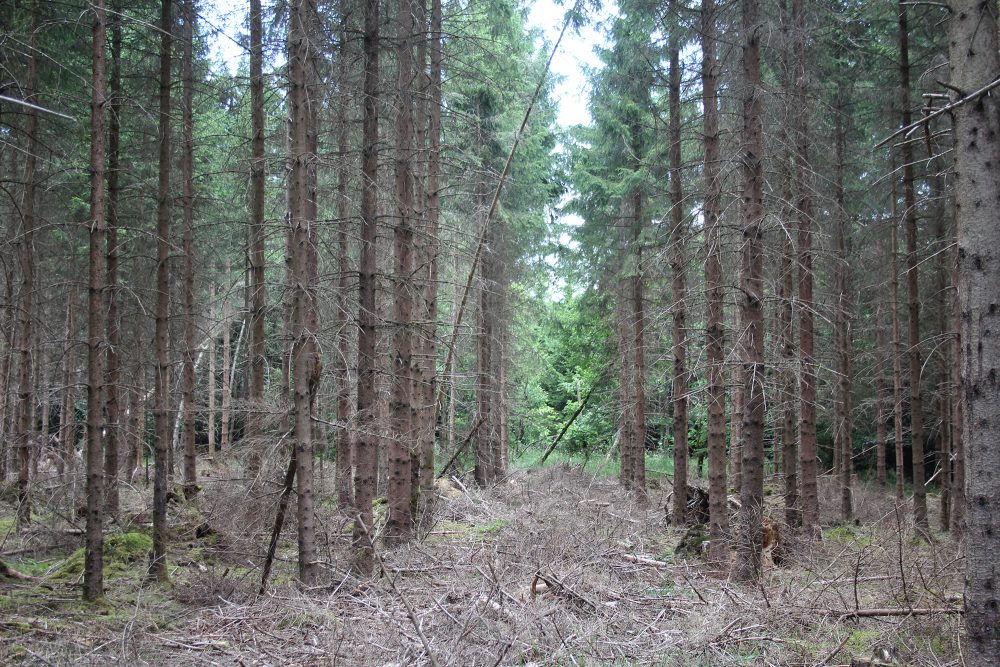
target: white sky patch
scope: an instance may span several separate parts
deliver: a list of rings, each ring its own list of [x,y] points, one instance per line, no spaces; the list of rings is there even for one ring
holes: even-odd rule
[[[589,84],[586,73],[587,68],[598,69],[603,65],[594,50],[594,46],[606,46],[607,41],[599,23],[617,13],[617,8],[613,0],[608,0],[596,15],[587,16],[592,20],[578,32],[569,28],[552,63],[552,73],[561,77],[554,90],[554,97],[558,107],[557,121],[564,127],[580,124],[586,125],[593,122],[588,108],[589,98]],[[554,44],[562,27],[568,6],[561,6],[553,0],[534,0],[529,10],[528,25],[540,29],[550,44]]]
[[[200,19],[200,31],[214,35],[209,40],[209,52],[212,62],[222,62],[231,73],[235,73],[246,52],[240,45],[240,34],[246,31],[248,4],[245,0],[209,0],[201,4]]]

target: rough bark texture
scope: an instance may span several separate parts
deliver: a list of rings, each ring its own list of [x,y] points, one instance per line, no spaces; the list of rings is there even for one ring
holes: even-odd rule
[[[704,165],[705,187],[704,215],[705,241],[705,289],[707,297],[706,328],[706,342],[708,397],[708,439],[710,510],[710,537],[709,559],[716,563],[724,563],[728,549],[728,511],[726,501],[726,448],[723,298],[720,232],[721,197],[719,124],[718,111],[717,9],[714,0],[703,0],[701,5],[702,77],[704,116]]]
[[[63,468],[62,473],[71,479],[75,463],[76,431],[74,401],[75,397],[75,378],[76,372],[75,349],[75,330],[74,311],[76,304],[76,294],[71,292],[67,299],[67,307],[65,329],[66,334],[63,352],[62,379],[62,399],[60,413],[59,432],[58,439],[63,459]]]
[[[373,565],[372,538],[373,522],[372,504],[375,492],[378,439],[375,431],[376,403],[375,383],[377,367],[376,350],[376,333],[377,317],[375,293],[377,264],[376,259],[377,225],[378,144],[379,8],[379,0],[364,0],[363,60],[364,64],[361,184],[361,243],[359,273],[360,298],[358,356],[358,436],[356,445],[355,498],[357,512],[353,530],[353,544],[355,551],[355,567],[362,573],[371,572]]]
[[[834,278],[835,304],[834,329],[836,383],[834,436],[841,495],[841,518],[848,521],[853,515],[852,490],[853,462],[852,379],[851,375],[852,337],[851,331],[853,294],[851,288],[849,255],[850,233],[850,222],[846,208],[844,184],[844,170],[846,131],[843,125],[844,101],[838,94],[835,116],[835,187],[836,219],[834,234]]]
[[[479,267],[480,273],[478,285],[476,354],[476,411],[481,424],[475,436],[476,451],[475,480],[481,486],[493,485],[502,471],[501,466],[498,411],[503,408],[499,403],[498,374],[500,359],[498,319],[500,315],[499,298],[499,286],[497,281],[499,244],[498,225],[493,223],[486,231],[484,247]],[[489,224],[486,184],[480,179],[478,183],[475,198],[477,229]],[[480,122],[483,122],[484,110],[480,109]]]
[[[670,53],[669,113],[670,222],[670,244],[671,294],[673,303],[672,324],[673,374],[671,392],[672,401],[674,452],[673,507],[674,523],[684,524],[687,496],[689,451],[688,444],[688,392],[686,306],[686,274],[685,269],[687,228],[684,223],[683,194],[681,175],[681,77],[679,53],[679,39],[676,29],[670,32],[668,49]],[[671,0],[671,11],[676,11],[676,0]]]
[[[231,314],[229,296],[231,281],[230,277],[231,271],[231,262],[227,259],[225,269],[222,324],[223,328],[222,363],[221,404],[220,423],[221,421],[219,448],[221,454],[229,449],[230,431],[231,381],[232,354],[231,349]]]
[[[107,327],[107,340],[105,378],[105,395],[106,429],[104,462],[105,482],[105,507],[110,514],[117,515],[119,508],[119,489],[120,451],[123,439],[123,430],[121,422],[121,387],[122,381],[119,355],[121,336],[118,308],[118,240],[120,185],[120,134],[122,107],[121,61],[122,43],[122,21],[119,1],[113,7],[110,86],[111,90],[108,147],[106,279]]]
[[[427,402],[427,432],[422,437],[421,489],[431,499],[434,474],[434,452],[437,424],[437,371],[438,273],[440,215],[442,106],[443,102],[442,76],[443,68],[442,35],[442,0],[431,0],[430,29],[430,67],[429,90],[427,189],[426,204],[428,243],[428,279],[425,293],[427,320],[425,338],[425,380],[424,395]]]
[[[193,48],[195,15],[194,0],[185,0],[183,6],[182,71],[182,149],[181,164],[183,193],[182,198],[183,217],[182,250],[184,257],[183,300],[183,346],[182,369],[183,441],[183,479],[185,495],[189,497],[195,495],[197,487],[195,440],[195,407],[194,403],[196,350],[194,324],[195,315],[194,280],[195,267],[194,256],[194,154],[193,121]]]
[[[412,151],[413,133],[413,51],[412,47],[413,13],[410,0],[398,0],[396,22],[397,87],[396,142],[394,171],[395,183],[394,276],[395,288],[393,312],[394,325],[393,380],[391,404],[392,430],[389,448],[389,476],[387,540],[398,543],[411,537],[413,519],[411,511],[413,428],[414,379],[413,374],[413,243],[413,207],[414,203]]]
[[[884,361],[889,353],[886,347],[885,332],[885,313],[884,299],[880,293],[874,295],[875,305],[875,352],[878,356],[875,365],[875,375],[876,451],[876,480],[879,487],[885,487],[887,483],[886,458],[886,443],[885,376]],[[876,256],[881,260],[885,258],[884,241],[881,235],[877,241],[877,249]]]
[[[105,213],[105,130],[104,117],[106,74],[106,34],[104,0],[96,0],[93,4],[92,45],[92,70],[89,237],[88,352],[86,475],[87,511],[83,598],[90,601],[96,600],[103,595],[103,523],[102,519],[104,482],[103,475],[103,403],[105,320],[103,287],[106,276],[105,257],[106,228]]]
[[[923,418],[921,381],[921,362],[919,324],[920,309],[918,281],[917,232],[917,212],[914,182],[912,142],[903,140],[901,150],[903,177],[903,196],[904,208],[902,218],[906,236],[906,271],[908,324],[910,403],[913,503],[914,520],[919,530],[926,532],[928,527],[925,481]],[[909,88],[910,82],[908,44],[907,7],[904,0],[899,0],[898,8],[900,51],[899,69],[900,73],[900,109],[902,126],[909,126],[911,121]]]
[[[801,508],[802,526],[807,537],[818,536],[819,515],[817,476],[816,407],[816,383],[814,329],[812,228],[812,205],[809,178],[811,168],[809,156],[808,109],[805,44],[806,30],[805,9],[803,0],[792,0],[793,41],[793,74],[795,82],[795,143],[796,147],[795,194],[799,219],[798,234],[798,263],[800,380],[799,384],[800,406],[799,441]]]
[[[25,129],[27,144],[24,160],[24,183],[21,217],[20,265],[21,273],[20,302],[17,310],[18,352],[19,360],[14,434],[17,456],[17,524],[21,529],[31,522],[30,475],[31,447],[34,440],[32,410],[34,395],[32,384],[33,357],[32,353],[35,319],[34,305],[35,289],[35,261],[34,236],[36,224],[36,183],[37,159],[40,143],[38,139],[38,110],[27,106]],[[38,28],[38,7],[32,7],[28,49],[29,53],[25,89],[25,99],[35,102],[38,79],[36,49],[36,35]]]
[[[265,248],[265,189],[266,183],[264,89],[263,62],[263,21],[261,0],[250,0],[250,80],[251,114],[250,213],[248,258],[249,347],[248,351],[249,373],[247,389],[248,410],[245,439],[250,449],[248,460],[249,474],[254,477],[259,470],[265,414],[263,403],[266,365],[265,318],[267,303],[265,276],[266,263]]]
[[[170,279],[169,253],[170,239],[170,89],[172,34],[171,0],[162,0],[160,25],[161,31],[160,59],[158,140],[159,144],[159,170],[157,204],[157,230],[156,234],[157,256],[157,291],[154,344],[156,357],[156,370],[154,396],[155,445],[154,453],[153,552],[150,564],[150,575],[158,580],[167,580],[166,547],[167,536],[166,513],[167,476],[170,439],[170,397],[169,317]]]
[[[894,427],[896,490],[897,503],[902,504],[905,499],[905,469],[903,457],[903,412],[900,329],[899,319],[898,256],[898,248],[895,186],[893,188],[891,225],[892,223],[891,238],[891,316],[892,338],[893,375]]]
[[[783,187],[782,219],[784,223],[779,233],[780,267],[778,292],[779,304],[780,342],[782,363],[781,378],[781,419],[782,473],[784,484],[785,523],[794,531],[801,523],[801,508],[799,502],[799,462],[797,413],[798,391],[794,315],[795,251],[793,245],[793,223],[795,219],[794,180],[794,153],[792,137],[791,117],[796,110],[786,107],[786,118],[782,125],[783,149],[780,170]],[[782,59],[782,89],[790,100],[794,89],[793,72],[793,41],[790,36],[792,22],[787,0],[783,0],[781,7],[781,27],[783,39]]]
[[[630,487],[639,500],[646,499],[645,443],[646,435],[645,348],[645,326],[644,291],[645,285],[642,242],[641,238],[645,215],[644,198],[640,191],[636,191],[632,197],[633,228],[632,245],[635,255],[635,272],[630,278],[630,324],[633,352],[633,404],[629,415],[633,422],[633,448]],[[637,156],[642,154],[636,150]]]
[[[292,310],[291,314],[294,434],[296,469],[298,544],[298,574],[301,585],[313,585],[318,571],[315,550],[315,520],[313,512],[313,449],[310,396],[310,382],[313,374],[312,337],[315,333],[308,328],[309,311],[311,307],[309,252],[309,230],[313,222],[308,217],[309,178],[307,173],[312,159],[309,142],[309,95],[306,70],[309,58],[307,0],[297,0],[292,4],[288,36],[289,80],[289,223],[291,228]]]
[[[967,100],[954,111],[956,220],[958,228],[958,261],[962,348],[961,401],[964,405],[964,432],[967,454],[966,484],[967,504],[965,613],[964,618],[967,640],[964,644],[965,664],[969,667],[995,666],[1000,650],[1000,525],[1000,386],[1000,340],[996,333],[1000,324],[1000,310],[997,306],[1000,282],[1000,227],[996,222],[1000,201],[1000,104],[996,91]],[[996,4],[979,0],[953,0],[949,34],[951,85],[967,96],[1000,76]]]
[[[938,333],[944,342],[939,355],[937,402],[940,424],[937,441],[937,470],[935,474],[940,490],[940,526],[943,533],[951,530],[952,477],[951,453],[952,426],[952,398],[957,390],[951,383],[951,368],[959,362],[952,355],[951,339],[954,335],[951,313],[951,304],[957,297],[950,283],[951,274],[949,263],[955,258],[949,249],[952,239],[944,212],[945,208],[940,202],[933,206],[935,221],[936,250],[935,277]],[[944,199],[941,175],[935,175],[931,180],[931,199],[936,202]]]
[[[742,368],[745,385],[745,400],[743,422],[741,500],[737,566],[736,577],[745,581],[758,581],[762,571],[764,488],[764,397],[763,236],[763,137],[760,82],[759,6],[757,0],[742,0],[743,54],[743,136],[744,146],[742,158],[743,185],[742,200],[743,224],[743,242],[741,318],[744,327]]]

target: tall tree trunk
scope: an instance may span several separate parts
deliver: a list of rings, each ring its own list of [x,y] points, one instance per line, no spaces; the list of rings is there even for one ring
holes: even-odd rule
[[[898,244],[897,198],[894,180],[892,190],[891,213],[891,258],[890,262],[892,278],[891,289],[891,315],[893,371],[894,433],[895,446],[896,502],[901,505],[905,499],[905,470],[903,454],[903,411],[900,327],[899,321],[898,254]]]
[[[216,422],[216,350],[217,340],[214,328],[214,322],[211,322],[208,349],[208,373],[206,381],[207,399],[207,445],[209,457],[214,459],[216,446],[215,434]],[[212,283],[209,287],[209,303],[214,305],[215,299],[215,287]],[[214,312],[211,317],[214,319]]]
[[[75,412],[74,402],[75,398],[76,369],[75,364],[75,332],[74,309],[77,294],[71,292],[67,299],[67,308],[65,329],[66,333],[63,351],[62,370],[62,396],[59,425],[60,425],[58,438],[63,459],[63,473],[68,480],[74,477],[76,437]]]
[[[742,0],[742,28],[745,42],[743,48],[743,139],[745,143],[743,154],[743,279],[741,304],[742,324],[746,328],[742,348],[744,354],[742,362],[745,385],[745,397],[742,450],[742,470],[739,552],[736,576],[745,581],[759,581],[762,570],[763,515],[764,503],[764,381],[763,252],[764,182],[762,161],[764,150],[761,112],[759,31],[761,27],[758,0]]]
[[[20,303],[17,310],[18,350],[19,355],[17,400],[14,427],[14,438],[17,454],[17,525],[22,528],[31,522],[30,476],[31,447],[33,439],[32,405],[34,398],[31,381],[33,362],[32,349],[34,333],[35,252],[34,248],[37,158],[40,145],[38,138],[38,111],[30,105],[25,112],[27,117],[25,129],[27,144],[24,160],[24,184],[21,217],[22,221],[20,263],[21,273]],[[36,47],[40,7],[31,6],[31,24],[28,42],[29,55],[25,88],[25,99],[34,102],[38,83]]]
[[[153,523],[153,557],[150,563],[150,575],[161,582],[167,580],[166,559],[167,536],[166,509],[167,477],[170,440],[170,407],[169,308],[171,279],[169,262],[170,240],[170,181],[171,159],[170,99],[172,35],[173,23],[171,12],[172,0],[162,0],[160,30],[161,39],[159,93],[159,123],[158,127],[159,163],[157,214],[157,292],[155,336],[156,370],[154,397],[155,425]]]
[[[705,268],[705,287],[707,298],[706,329],[706,350],[708,370],[708,437],[710,516],[710,561],[719,564],[726,561],[729,522],[726,495],[726,450],[724,345],[724,323],[720,228],[721,202],[720,152],[718,107],[717,10],[715,0],[702,0],[701,25],[702,49],[702,76],[704,119],[704,169],[705,185],[704,218],[706,263]]]
[[[94,15],[92,29],[92,79],[90,181],[88,334],[87,439],[86,451],[87,481],[86,539],[83,598],[92,602],[103,595],[103,518],[103,416],[102,412],[104,371],[105,317],[103,288],[106,277],[105,256],[106,227],[105,216],[105,131],[104,116],[106,73],[106,34],[104,0],[95,0],[93,7]]]
[[[846,208],[844,184],[844,170],[846,131],[843,124],[844,101],[838,93],[835,110],[835,180],[836,226],[834,232],[835,258],[834,275],[834,285],[836,300],[835,322],[836,374],[835,408],[836,414],[834,433],[841,494],[841,517],[847,522],[853,515],[852,491],[853,451],[851,407],[851,305],[852,293],[850,289],[849,273],[851,269],[848,254],[850,222]]]
[[[805,6],[803,0],[792,0],[793,46],[793,74],[795,82],[795,138],[796,148],[795,193],[799,218],[798,235],[798,261],[800,381],[799,385],[800,405],[799,443],[802,526],[807,537],[818,536],[819,516],[817,477],[816,403],[816,378],[814,348],[813,258],[812,251],[812,206],[809,179],[811,168],[809,156],[808,109],[805,44],[806,32]]]
[[[413,9],[410,0],[398,0],[396,22],[397,87],[396,142],[394,171],[395,187],[394,271],[395,275],[393,317],[395,327],[393,360],[392,415],[392,435],[389,447],[390,479],[388,505],[387,539],[396,543],[408,539],[412,532],[411,494],[412,486],[413,415],[414,383],[413,370],[413,311],[412,286],[414,237],[412,228],[414,203],[412,154],[413,132]]]
[[[799,498],[799,452],[797,439],[798,431],[796,406],[798,399],[798,384],[796,374],[795,326],[793,309],[795,274],[795,258],[792,235],[796,209],[794,193],[796,185],[793,173],[795,157],[792,122],[793,109],[787,105],[782,126],[783,147],[780,164],[780,174],[783,190],[781,213],[784,223],[780,232],[779,308],[780,342],[782,362],[781,380],[781,423],[782,471],[784,486],[785,523],[793,531],[801,525],[801,510]],[[783,45],[781,56],[782,73],[781,82],[783,91],[788,99],[792,99],[794,88],[794,40],[789,39],[792,22],[787,0],[782,0],[780,14]]]
[[[633,230],[632,245],[635,255],[635,272],[630,278],[630,325],[632,340],[634,366],[632,372],[633,378],[634,402],[631,411],[633,439],[633,456],[630,485],[633,492],[640,501],[646,501],[645,443],[646,435],[645,348],[644,271],[641,235],[645,216],[644,198],[642,192],[637,190],[632,196]],[[635,146],[637,155],[641,154],[641,148]]]
[[[426,205],[430,238],[429,255],[430,264],[428,285],[426,295],[429,327],[426,352],[431,383],[427,395],[432,403],[428,415],[431,440],[425,453],[424,467],[429,471],[429,478],[422,480],[422,487],[428,483],[433,486],[434,453],[437,425],[437,354],[438,286],[440,245],[439,234],[441,207],[440,201],[441,179],[441,149],[443,89],[442,81],[443,73],[442,29],[443,23],[442,0],[431,0],[430,31],[430,88],[428,132],[427,198]]]
[[[673,504],[674,523],[680,525],[685,522],[687,495],[689,449],[688,444],[688,391],[686,309],[686,296],[687,292],[685,267],[687,230],[684,224],[682,176],[681,125],[681,96],[680,39],[676,26],[669,33],[670,76],[668,89],[669,99],[669,145],[670,243],[671,295],[673,303],[672,324],[673,374],[671,390],[673,421],[674,459]],[[677,0],[670,0],[671,15],[677,12]]]
[[[122,24],[120,2],[115,2],[113,8],[110,86],[111,90],[108,148],[107,206],[107,247],[106,252],[107,290],[107,340],[105,386],[106,433],[105,444],[105,505],[110,515],[117,515],[119,508],[119,490],[120,452],[123,430],[121,422],[121,371],[119,354],[121,343],[121,334],[118,310],[118,241],[120,186],[120,139],[123,96],[121,78]]]
[[[194,279],[194,148],[193,125],[193,50],[195,13],[194,0],[184,0],[183,8],[182,75],[182,153],[181,164],[183,187],[183,230],[182,249],[184,256],[183,302],[183,322],[184,352],[182,361],[183,447],[183,472],[184,492],[186,497],[193,497],[197,491],[197,480],[195,438],[195,363],[196,349],[194,323],[195,316]]]
[[[266,412],[263,404],[266,366],[265,319],[267,300],[265,277],[266,260],[265,249],[265,196],[266,180],[263,54],[263,15],[261,0],[250,0],[250,69],[251,129],[249,263],[249,373],[247,394],[249,406],[245,436],[250,452],[248,459],[248,470],[250,478],[256,478],[260,467],[262,442]]]
[[[346,95],[341,95],[340,122],[338,133],[338,149],[341,161],[338,173],[337,196],[338,225],[337,230],[338,264],[339,277],[337,298],[338,310],[341,321],[337,340],[338,350],[335,377],[337,397],[337,420],[340,426],[337,432],[336,461],[336,486],[339,505],[343,512],[354,505],[352,470],[354,461],[355,431],[350,425],[351,413],[350,362],[351,282],[348,232],[350,221],[350,197],[348,193],[350,161],[346,157],[349,151],[350,107],[351,99]],[[340,65],[339,75],[342,86],[347,86],[349,49],[347,17],[346,11],[341,26],[339,51]]]
[[[733,356],[738,360],[731,371],[731,401],[729,449],[730,486],[738,494],[742,487],[742,462],[743,428],[745,412],[745,391],[746,377],[742,363],[746,354],[744,347],[744,336],[746,327],[743,317],[743,291],[745,287],[744,261],[745,247],[743,243],[736,252],[737,272],[736,285],[733,296],[737,306],[733,315]]]
[[[378,440],[375,430],[377,400],[375,383],[377,370],[376,348],[377,332],[376,291],[378,155],[379,55],[379,0],[364,0],[363,60],[364,66],[361,183],[361,243],[359,267],[359,287],[360,295],[358,355],[358,432],[355,467],[355,499],[357,512],[353,530],[353,546],[355,550],[355,568],[362,573],[369,573],[373,566],[373,519],[372,504],[375,492]]]
[[[917,238],[917,215],[914,182],[912,142],[903,141],[901,151],[903,174],[904,209],[902,218],[906,234],[906,248],[908,321],[911,439],[913,482],[913,503],[914,519],[918,529],[924,532],[928,531],[928,522],[926,501],[922,396],[920,379],[921,373],[921,356],[920,352]],[[908,44],[907,6],[904,0],[898,0],[900,55],[899,65],[900,77],[900,106],[902,127],[908,126],[911,121],[909,92],[910,84]]]
[[[875,365],[875,374],[876,452],[876,478],[878,486],[884,488],[887,483],[886,458],[885,370],[884,365],[887,354],[885,336],[885,330],[884,299],[876,287],[875,302],[875,346],[877,358]],[[877,248],[876,255],[881,262],[885,257],[884,247],[884,239],[880,236],[877,241]]]
[[[476,411],[481,425],[475,435],[476,449],[475,480],[481,486],[492,485],[497,479],[500,470],[498,412],[501,408],[497,400],[498,344],[498,320],[499,314],[498,293],[499,287],[497,283],[499,239],[496,225],[492,225],[485,232],[486,239],[479,268],[476,347]],[[477,182],[474,203],[478,228],[488,224],[487,212],[488,208],[486,186],[481,177]],[[477,116],[481,125],[484,121],[481,108]],[[486,140],[481,133],[480,138],[481,144],[485,145]]]
[[[232,381],[231,369],[233,365],[232,360],[231,329],[232,320],[230,299],[231,279],[231,261],[227,259],[225,265],[222,324],[223,324],[222,376],[221,391],[221,408],[220,419],[221,425],[219,447],[220,454],[227,453],[230,445],[230,412],[232,392]]]
[[[951,386],[951,368],[959,362],[951,356],[952,348],[951,339],[954,334],[952,325],[951,304],[955,297],[950,284],[949,262],[952,257],[949,248],[952,238],[949,232],[943,204],[935,204],[934,208],[937,246],[937,259],[935,268],[936,280],[938,329],[941,337],[946,342],[941,349],[938,384],[938,408],[941,425],[939,429],[937,459],[940,494],[940,512],[941,530],[947,533],[950,529],[952,490],[951,440],[952,434],[952,398],[959,388]],[[945,198],[940,174],[932,178],[931,199],[936,202]]]
[[[301,585],[313,585],[318,571],[315,553],[315,519],[313,513],[313,452],[310,389],[314,363],[308,319],[311,306],[309,252],[309,230],[314,221],[309,218],[309,164],[311,160],[309,134],[310,111],[306,69],[309,61],[307,27],[309,23],[307,0],[295,0],[290,9],[291,13],[288,32],[289,92],[289,219],[291,238],[292,312],[291,316],[294,432],[296,465],[298,542],[298,574]]]
[[[1000,652],[1000,589],[997,585],[997,555],[1000,551],[1000,484],[996,483],[1000,462],[1000,389],[997,378],[1000,367],[1000,340],[996,337],[1000,316],[996,304],[1000,288],[1000,256],[996,251],[1000,241],[997,212],[1000,195],[1000,105],[995,92],[970,99],[953,111],[955,147],[955,206],[958,235],[959,281],[963,349],[961,395],[964,406],[964,436],[967,449],[967,507],[965,611],[964,619],[967,641],[964,655],[967,667],[994,665]],[[951,86],[966,96],[996,80],[1000,73],[996,6],[991,2],[952,0],[951,24],[949,29]]]
[[[951,527],[954,538],[959,541],[964,535],[966,527],[966,466],[965,443],[966,435],[964,417],[965,405],[962,387],[962,337],[963,333],[961,299],[961,284],[957,260],[952,267],[952,282],[958,297],[952,302],[952,325],[956,333],[953,340],[951,355],[953,360],[951,376],[951,382],[954,389],[952,408],[952,433],[951,440],[953,452],[953,490]],[[956,233],[958,228],[958,213],[955,209]]]

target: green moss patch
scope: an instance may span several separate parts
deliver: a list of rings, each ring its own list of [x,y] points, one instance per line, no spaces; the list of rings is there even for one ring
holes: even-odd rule
[[[103,554],[105,570],[110,571],[116,570],[121,571],[127,570],[136,563],[145,563],[153,546],[152,539],[143,533],[129,532],[112,534],[105,537],[103,548]],[[55,574],[56,578],[75,578],[84,572],[85,548],[80,548],[73,553],[57,570]]]

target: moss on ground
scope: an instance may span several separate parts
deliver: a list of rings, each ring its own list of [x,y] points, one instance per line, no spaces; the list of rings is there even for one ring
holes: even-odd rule
[[[135,563],[145,563],[153,546],[151,537],[143,533],[129,532],[112,534],[105,537],[103,551],[105,572],[114,575],[130,570]],[[75,578],[81,575],[84,569],[85,549],[80,547],[55,571],[55,579],[66,579]]]

